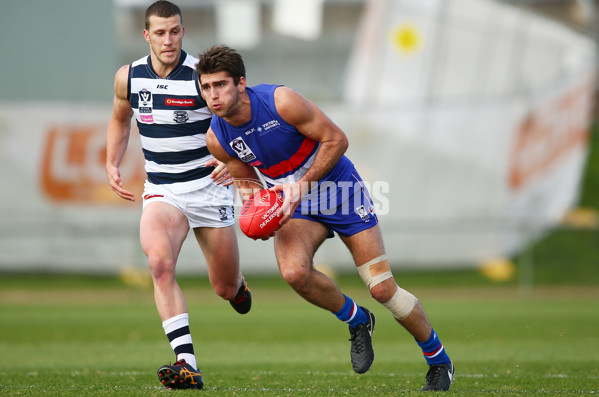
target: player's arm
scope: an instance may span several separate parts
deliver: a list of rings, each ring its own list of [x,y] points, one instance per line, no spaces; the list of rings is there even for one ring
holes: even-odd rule
[[[302,198],[309,190],[313,183],[317,183],[333,169],[348,148],[348,139],[344,132],[335,124],[313,103],[288,87],[278,87],[274,93],[276,107],[279,114],[285,121],[292,125],[302,134],[320,143],[320,147],[313,164],[299,181],[293,184],[275,186],[272,190],[283,190],[285,194],[285,199],[280,212],[283,216],[281,223],[285,223],[299,204]]]
[[[219,161],[225,164],[229,172],[233,178],[244,202],[251,194],[263,188],[254,168],[248,165],[240,160],[229,155],[221,145],[211,128],[207,132],[206,139],[207,147],[211,154]]]
[[[113,112],[107,128],[107,143],[106,172],[109,184],[114,192],[124,199],[132,201],[136,201],[133,193],[123,188],[123,182],[120,177],[119,166],[125,154],[128,144],[131,126],[131,119],[133,115],[133,111],[127,97],[127,89],[129,66],[127,65],[120,68],[117,72],[115,77],[114,86]]]

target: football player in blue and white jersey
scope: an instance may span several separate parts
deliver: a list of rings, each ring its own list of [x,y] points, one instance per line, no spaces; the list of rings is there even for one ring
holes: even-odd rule
[[[247,313],[251,306],[251,294],[240,270],[238,248],[234,224],[232,180],[226,167],[212,157],[206,147],[206,133],[210,124],[211,114],[200,94],[195,66],[198,60],[181,49],[185,31],[179,6],[167,1],[158,1],[147,7],[143,35],[150,48],[150,54],[118,70],[115,77],[113,111],[107,130],[107,148],[106,171],[109,183],[113,191],[125,200],[135,201],[134,194],[128,190],[120,175],[119,166],[125,154],[130,136],[131,120],[135,116],[141,139],[147,176],[143,194],[143,211],[140,224],[140,242],[148,261],[154,287],[155,302],[166,334],[176,357],[175,365],[163,365],[158,370],[159,381],[167,387],[175,389],[188,388],[201,389],[204,383],[197,364],[189,326],[189,316],[185,298],[175,278],[176,264],[181,247],[191,227],[203,252],[211,284],[215,292],[230,303],[241,314]]]
[[[381,231],[372,201],[359,174],[350,160],[344,155],[349,144],[345,133],[313,103],[291,88],[271,84],[247,85],[243,59],[237,51],[225,45],[217,45],[202,53],[197,68],[202,94],[213,114],[206,141],[211,153],[226,164],[239,186],[257,177],[256,170],[273,190],[284,192],[285,198],[279,210],[281,226],[273,233],[275,253],[282,277],[302,298],[316,306],[329,311],[349,326],[351,363],[355,373],[366,373],[374,361],[372,338],[375,325],[375,315],[341,292],[333,280],[313,267],[314,255],[324,241],[337,233],[350,252],[359,274],[368,287],[373,298],[384,306],[417,342],[429,367],[423,391],[447,391],[454,378],[454,366],[418,299],[396,283],[385,250]]]

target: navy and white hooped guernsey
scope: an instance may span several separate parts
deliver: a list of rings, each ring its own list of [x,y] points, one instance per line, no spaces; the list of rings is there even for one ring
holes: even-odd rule
[[[213,182],[209,176],[214,167],[204,167],[206,161],[212,158],[206,146],[206,132],[210,125],[211,113],[201,96],[195,67],[198,60],[182,50],[179,64],[167,77],[162,78],[154,72],[149,55],[134,62],[130,65],[128,81],[128,98],[134,112],[140,134],[145,161],[145,168],[149,182],[158,185],[165,185],[175,193],[183,193],[199,189]]]

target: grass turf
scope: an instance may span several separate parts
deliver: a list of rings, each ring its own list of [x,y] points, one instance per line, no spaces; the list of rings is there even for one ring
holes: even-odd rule
[[[204,278],[185,285],[191,319],[191,327],[197,354],[206,385],[204,393],[216,396],[264,396],[419,395],[427,368],[415,342],[384,309],[369,297],[365,287],[355,287],[350,280],[339,280],[344,291],[377,314],[377,328],[374,336],[375,362],[367,375],[356,375],[351,369],[347,328],[330,314],[306,303],[278,281],[263,279],[250,280],[254,297],[254,307],[248,315],[240,316],[211,292]],[[2,283],[0,296],[0,394],[36,396],[158,396],[169,392],[159,384],[155,372],[158,366],[174,358],[160,324],[150,291],[124,287],[117,282],[101,280],[96,284],[88,279],[83,288],[60,282],[32,288]],[[449,395],[573,395],[599,393],[599,303],[598,287],[536,287],[527,298],[522,298],[514,286],[472,286],[461,288],[417,288],[412,290],[421,300],[456,366],[456,379]],[[175,391],[186,396],[195,391]]]

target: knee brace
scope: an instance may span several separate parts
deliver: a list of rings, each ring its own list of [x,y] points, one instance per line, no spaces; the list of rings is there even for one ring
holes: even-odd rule
[[[362,279],[369,289],[382,282],[388,279],[393,277],[388,263],[386,260],[387,259],[385,255],[382,255],[378,257],[371,260],[364,264],[357,267],[359,273]]]
[[[360,266],[356,267],[362,279],[369,289],[386,280],[393,277],[385,255],[381,255]],[[397,286],[397,290],[389,301],[382,303],[393,315],[396,319],[400,320],[406,317],[410,314],[417,302],[417,297]]]
[[[416,297],[407,291],[402,289],[401,287],[397,286],[397,289],[395,293],[389,301],[382,303],[393,315],[397,320],[401,320],[408,316],[412,311],[418,301]]]

